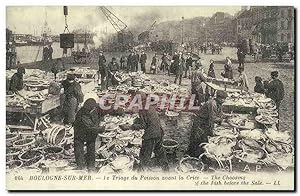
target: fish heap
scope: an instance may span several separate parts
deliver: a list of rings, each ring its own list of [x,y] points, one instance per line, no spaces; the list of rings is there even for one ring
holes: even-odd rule
[[[188,88],[177,85],[168,81],[158,81],[152,80],[145,74],[141,72],[137,72],[127,73],[119,72],[116,74],[119,79],[119,85],[115,87],[109,87],[108,90],[117,92],[116,91],[125,93],[129,91],[129,90],[136,91],[140,90],[141,91],[147,94],[155,94],[160,95],[165,94],[170,95],[175,94],[183,96],[189,96],[189,92]],[[100,91],[99,94],[103,94],[102,95],[108,91]]]
[[[25,82],[28,81],[46,80],[48,80],[49,81],[54,79],[53,74],[46,74],[48,73],[39,69],[26,69],[26,73],[24,74],[23,79]],[[17,72],[17,70],[16,69],[12,69],[10,70],[6,70],[6,79],[10,79],[13,75],[13,74]]]
[[[122,116],[114,116],[108,115],[104,116],[104,120],[100,124],[101,126],[105,126],[105,132],[100,134],[99,135],[96,142],[97,149],[96,152],[97,156],[96,161],[98,164],[97,166],[102,168],[98,171],[104,173],[116,171],[120,172],[122,170],[132,168],[133,161],[138,161],[139,157],[139,152],[141,147],[142,141],[142,137],[144,133],[144,129],[138,130],[132,130],[131,126],[138,115],[132,115],[126,114]]]
[[[247,163],[248,164],[260,164],[269,167],[275,166],[285,170],[290,167],[294,167],[294,152],[292,139],[290,133],[286,131],[281,131],[277,129],[278,117],[278,112],[276,106],[272,100],[261,94],[240,92],[241,93],[231,93],[224,104],[232,104],[238,106],[245,106],[257,108],[256,113],[241,114],[237,113],[225,114],[225,118],[227,116],[226,122],[219,125],[215,125],[213,132],[213,137],[209,137],[207,143],[200,144],[200,147],[204,149],[204,153],[199,156],[200,160],[204,156],[216,162],[218,168],[231,171],[233,170],[233,164]]]
[[[90,67],[72,67],[71,69],[60,72],[57,75],[58,80],[62,80],[65,79],[66,75],[69,74],[74,74],[75,76],[78,80],[85,79],[94,79],[96,74],[97,74],[97,70],[93,69],[90,69]]]
[[[268,99],[265,95],[258,93],[240,92],[236,92],[234,93],[228,93],[228,97],[225,102],[224,104],[240,106],[244,106],[269,109],[276,109],[276,107],[275,105],[269,97]]]
[[[219,126],[214,129],[214,136],[209,138],[207,143],[201,144],[201,146],[206,151],[199,157],[205,156],[211,159],[216,160],[219,165],[220,169],[225,169],[223,162],[228,161],[229,163],[229,171],[233,170],[232,169],[232,160],[239,160],[234,163],[242,162],[253,164],[259,164],[267,166],[277,166],[284,170],[289,167],[293,167],[293,163],[294,151],[291,138],[289,133],[285,132],[281,132],[271,128],[266,129],[240,130],[229,126],[227,127]]]
[[[36,105],[46,99],[50,96],[47,89],[45,89],[41,91],[29,91],[22,89],[16,94],[13,93],[6,96],[6,106],[10,106],[23,107],[24,109],[33,105]]]

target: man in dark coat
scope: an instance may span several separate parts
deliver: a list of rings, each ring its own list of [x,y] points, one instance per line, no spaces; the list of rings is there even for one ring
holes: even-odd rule
[[[245,57],[245,53],[239,48],[238,49],[237,54],[239,65],[239,67],[243,67],[244,68]]]
[[[179,85],[181,85],[182,80],[183,72],[185,68],[185,60],[182,55],[182,53],[179,53],[179,55],[178,62],[177,60],[174,64],[175,68],[175,72],[176,74],[174,83],[176,84],[176,83],[179,78]]]
[[[165,52],[161,58],[161,63],[160,70],[164,72],[166,71],[164,70],[168,70],[168,58],[166,53]]]
[[[160,118],[158,114],[153,105],[152,105],[147,109],[143,109],[139,110],[140,123],[139,124],[135,124],[133,125],[133,129],[141,129],[141,128],[145,130],[143,137],[142,145],[139,156],[140,160],[140,169],[143,170],[149,168],[151,165],[151,156],[153,152],[155,156],[155,157],[158,161],[160,166],[162,167],[164,171],[168,171],[169,169],[168,161],[167,159],[165,150],[162,145],[164,133],[160,122]],[[142,95],[143,99],[145,99],[145,95]]]
[[[100,121],[100,117],[101,117],[99,108],[95,100],[90,98],[84,102],[83,106],[76,115],[74,126],[74,148],[75,158],[78,169],[83,170],[87,165],[88,171],[95,171],[95,142],[98,133],[104,132],[104,127],[99,126]],[[84,151],[84,146],[86,142],[87,152],[86,157]]]
[[[203,72],[203,70],[202,65],[197,63],[196,65],[196,69],[192,71],[191,80],[191,93],[195,95],[195,99],[196,105],[200,106],[201,104],[204,100],[204,94],[203,90],[202,83],[206,81],[206,78]]]
[[[186,61],[185,72],[185,76],[183,77],[187,78],[187,74],[189,71],[189,78],[191,74],[190,71],[191,73],[191,69],[193,62],[193,60],[191,54],[189,53],[187,58]]]
[[[284,86],[281,80],[278,79],[278,71],[273,71],[272,73],[271,71],[271,76],[272,80],[267,83],[266,83],[265,87],[266,91],[266,96],[272,99],[275,103],[278,110],[279,110],[280,104],[284,97],[285,92],[284,90]]]
[[[48,60],[49,56],[49,50],[47,46],[46,45],[43,49],[43,61],[44,61]]]
[[[212,78],[216,78],[214,68],[214,60],[212,59],[211,58],[208,72],[208,75],[207,76]]]
[[[127,59],[125,55],[124,57],[123,54],[120,58],[120,69],[122,69],[122,70],[126,68],[125,66],[126,64]]]
[[[132,71],[130,72],[134,72],[134,60],[135,56],[134,58],[134,52],[132,51],[129,55],[127,59],[127,72]]]
[[[134,57],[133,55],[134,59],[133,57],[134,68],[133,68],[136,73],[138,70],[139,58],[139,54],[136,52],[134,52]]]
[[[174,75],[176,70],[175,69],[175,65],[178,63],[179,59],[179,54],[178,56],[177,52],[175,52],[172,58],[171,64],[170,67],[168,71],[168,75],[170,75],[170,73],[174,73]]]
[[[258,76],[256,76],[255,79],[256,84],[254,88],[254,92],[264,94],[265,92],[264,86],[262,82],[262,78]]]
[[[99,54],[98,67],[99,65],[99,72],[101,79],[101,88],[102,90],[106,90],[107,88],[108,70],[106,64],[106,60],[105,56],[104,56],[102,51],[100,51]]]
[[[152,59],[150,67],[150,73],[156,74],[157,68],[157,60],[158,62],[157,57],[156,53],[155,53]]]
[[[188,155],[198,158],[203,152],[204,154],[204,149],[203,149],[198,146],[202,143],[204,143],[208,142],[208,136],[213,136],[213,132],[214,124],[216,123],[220,123],[222,122],[221,113],[221,108],[223,103],[227,96],[226,92],[222,91],[217,91],[216,94],[216,98],[208,100],[200,109],[197,113],[193,120],[193,123],[191,133],[189,146],[187,152]],[[205,163],[205,160],[201,160],[204,161]]]
[[[147,56],[143,50],[140,58],[141,70],[144,74],[146,71],[145,65],[147,60]]]
[[[114,75],[118,70],[119,72],[119,65],[116,61],[116,59],[117,58],[113,57],[111,62],[108,64],[108,68],[109,72],[108,75],[108,80],[109,86],[110,84],[115,85],[117,84],[115,80],[114,79]]]
[[[75,119],[75,115],[78,108],[79,104],[83,102],[83,98],[84,96],[79,83],[75,81],[75,75],[73,74],[68,74],[67,77],[67,79],[62,82],[62,87],[63,85],[65,98],[63,105],[64,124],[67,126],[71,126],[74,123]]]
[[[9,87],[9,91],[11,91],[15,93],[23,89],[24,86],[23,81],[23,74],[25,74],[25,69],[24,67],[20,67],[17,69],[17,73],[13,74],[13,75],[10,81]]]
[[[53,54],[53,49],[51,45],[52,44],[49,44],[48,49],[48,59],[51,60],[52,60],[53,56],[52,58]]]

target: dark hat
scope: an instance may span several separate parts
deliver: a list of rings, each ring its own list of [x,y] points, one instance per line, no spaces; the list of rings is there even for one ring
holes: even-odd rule
[[[255,81],[260,82],[262,82],[262,78],[260,76],[256,76],[255,79]]]
[[[272,77],[278,77],[278,71],[272,71],[271,74]]]
[[[240,72],[245,70],[244,69],[243,67],[238,67],[238,71]]]
[[[114,57],[112,57],[112,60],[116,60],[116,58]]]
[[[25,74],[25,68],[23,67],[18,67],[17,69],[17,73],[24,74]]]
[[[97,107],[97,104],[95,99],[91,98],[88,99],[84,102],[83,107],[84,108],[88,111],[90,111],[94,108]]]
[[[75,75],[70,73],[68,74],[67,75],[67,80],[75,80]]]
[[[226,99],[228,95],[227,94],[225,91],[217,91],[216,94],[216,98],[221,99]]]

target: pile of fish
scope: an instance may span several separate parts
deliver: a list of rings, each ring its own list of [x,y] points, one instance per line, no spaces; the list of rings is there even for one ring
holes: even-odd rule
[[[246,114],[239,114],[235,113],[228,116],[227,123],[214,127],[214,136],[209,138],[208,142],[200,145],[206,151],[201,156],[205,156],[216,161],[220,168],[224,169],[227,165],[223,163],[229,163],[229,170],[232,170],[232,164],[243,162],[245,163],[260,164],[267,166],[277,166],[284,170],[294,166],[293,158],[294,156],[294,152],[292,138],[289,132],[285,131],[281,131],[277,129],[278,117],[278,112],[275,105],[271,99],[259,94],[235,93],[231,93],[227,101],[237,102],[238,105],[254,107],[258,108],[256,116],[252,113]]]
[[[98,135],[96,143],[96,149],[97,159],[96,157],[97,167],[102,168],[98,171],[101,173],[110,173],[123,171],[132,169],[133,163],[139,159],[139,154],[142,142],[142,137],[144,133],[144,129],[138,130],[132,130],[131,126],[138,115],[132,115],[126,114],[122,116],[113,116],[107,115],[104,117],[104,121],[99,124],[105,127],[105,132]]]
[[[230,93],[228,94],[228,98],[226,99],[225,104],[235,105],[238,106],[242,106],[255,107],[265,109],[271,109],[273,110],[277,108],[270,98],[268,98],[264,95],[259,93],[239,92],[234,92],[236,93]]]
[[[69,74],[74,74],[76,78],[80,81],[82,79],[95,79],[96,73],[97,75],[97,70],[93,69],[92,69],[89,67],[72,67],[71,69],[60,72],[57,75],[58,80],[62,80],[65,79],[66,75]]]
[[[54,78],[46,72],[38,69],[26,69],[26,72],[23,77],[24,83],[24,89],[23,89],[16,94],[12,92],[7,92],[6,99],[6,105],[9,106],[14,106],[26,108],[26,107],[30,107],[32,105],[36,105],[44,100],[49,96],[48,92],[48,88],[50,84],[50,83]],[[15,72],[16,74],[16,70],[7,70],[6,72],[6,76],[7,80],[11,80],[10,79]]]
[[[54,76],[52,76],[53,74],[48,73],[39,69],[26,69],[25,71],[26,73],[24,74],[23,79],[25,82],[28,81],[34,81],[47,80],[49,81],[54,79]],[[12,69],[10,70],[6,70],[6,79],[10,79],[13,75],[13,74],[17,72],[17,70],[16,69]]]
[[[242,129],[233,127],[228,124],[227,126],[219,126],[214,129],[214,136],[208,139],[208,143],[204,143],[200,145],[205,151],[205,153],[201,155],[217,161],[221,169],[225,168],[223,163],[227,161],[229,162],[229,170],[232,171],[232,160],[240,160],[233,163],[241,162],[257,164],[261,164],[267,166],[277,166],[284,170],[294,166],[293,159],[294,155],[294,151],[291,137],[289,133],[276,130],[272,128],[258,129]]]
[[[39,103],[43,101],[49,96],[52,96],[48,94],[48,90],[47,89],[40,91],[29,91],[22,89],[16,94],[13,93],[6,95],[6,105],[9,106],[23,107],[24,108],[29,107],[33,105],[37,105]]]
[[[112,91],[122,92],[125,93],[131,90],[135,91],[139,90],[147,94],[155,94],[159,95],[166,94],[168,95],[175,94],[183,96],[188,96],[189,92],[188,88],[181,86],[178,85],[168,81],[158,81],[150,79],[147,75],[141,72],[133,72],[129,73],[117,72],[116,75],[118,79],[119,83],[119,85],[115,87],[111,87],[107,90]],[[102,94],[107,92],[98,92]]]

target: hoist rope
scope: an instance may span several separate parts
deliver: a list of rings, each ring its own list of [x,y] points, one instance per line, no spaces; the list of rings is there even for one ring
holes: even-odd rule
[[[69,29],[68,28],[67,19],[67,15],[65,15],[65,26],[64,33],[65,33],[67,29],[68,33],[70,33]]]

